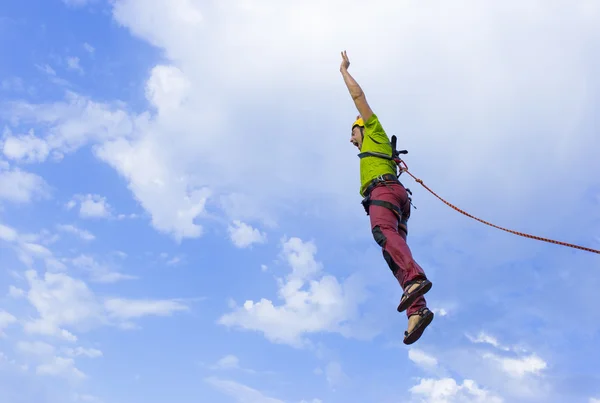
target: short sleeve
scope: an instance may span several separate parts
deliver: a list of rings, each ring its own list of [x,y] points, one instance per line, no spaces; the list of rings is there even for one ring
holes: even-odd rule
[[[390,140],[382,126],[376,114],[372,114],[370,118],[365,122],[365,130],[364,135],[369,137],[376,143],[389,143]]]

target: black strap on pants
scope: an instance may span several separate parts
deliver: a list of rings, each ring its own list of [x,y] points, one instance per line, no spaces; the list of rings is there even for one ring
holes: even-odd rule
[[[399,207],[387,201],[381,200],[375,200],[371,199],[371,193],[374,188],[381,185],[387,185],[388,183],[402,184],[395,175],[387,174],[386,175],[382,175],[372,181],[364,192],[365,196],[361,203],[363,206],[367,215],[370,214],[369,210],[371,205],[375,205],[383,207],[393,211],[398,218],[399,226],[407,233],[407,223],[408,219],[404,217]]]

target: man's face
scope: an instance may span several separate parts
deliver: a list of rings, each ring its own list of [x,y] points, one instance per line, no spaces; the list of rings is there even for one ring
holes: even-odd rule
[[[355,126],[352,130],[352,132],[350,142],[352,143],[360,150],[362,146],[362,132],[360,127],[359,126]]]

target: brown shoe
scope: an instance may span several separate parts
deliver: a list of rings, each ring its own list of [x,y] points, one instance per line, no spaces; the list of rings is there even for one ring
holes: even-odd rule
[[[432,288],[432,284],[429,280],[425,279],[421,279],[415,281],[406,288],[401,298],[400,303],[397,308],[398,312],[402,312],[412,305],[417,298],[425,294]]]
[[[424,331],[434,318],[434,314],[426,307],[424,307],[414,314],[410,315],[409,320],[409,331],[405,331],[404,336],[404,344],[408,345],[412,344],[418,340],[422,335]],[[410,327],[411,322],[410,318],[415,316],[419,316],[418,320],[411,330]]]

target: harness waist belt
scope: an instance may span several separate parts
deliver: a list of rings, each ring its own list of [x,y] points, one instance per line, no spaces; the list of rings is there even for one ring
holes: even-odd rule
[[[384,174],[372,180],[367,187],[364,192],[364,197],[369,197],[369,196],[372,191],[376,186],[386,182],[392,182],[396,183],[401,184],[397,177],[395,175],[389,174]]]

